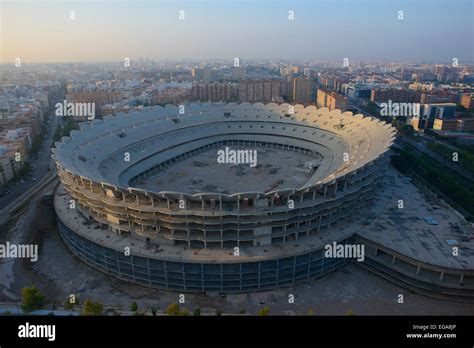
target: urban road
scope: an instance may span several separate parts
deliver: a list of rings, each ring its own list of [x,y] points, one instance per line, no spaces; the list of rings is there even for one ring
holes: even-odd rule
[[[28,160],[32,167],[31,174],[29,174],[27,179],[23,179],[17,183],[8,185],[0,192],[2,196],[0,199],[0,218],[6,217],[4,215],[9,214],[8,208],[14,206],[15,202],[20,201],[26,192],[34,192],[36,187],[38,189],[48,182],[46,178],[53,175],[55,170],[51,156],[51,148],[53,144],[53,137],[54,131],[58,125],[59,118],[53,115],[49,117],[50,123],[46,124],[47,130],[39,150],[36,159],[33,155]]]

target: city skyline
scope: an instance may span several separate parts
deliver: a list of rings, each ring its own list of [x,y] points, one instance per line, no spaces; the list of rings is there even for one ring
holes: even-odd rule
[[[384,342],[465,344],[473,342],[467,319],[474,311],[474,0],[0,0],[0,321],[2,343],[52,342],[82,344],[95,343],[187,342],[286,343],[292,347],[300,341],[367,344]],[[304,335],[301,320],[319,328],[315,335]],[[273,316],[270,322],[252,317]],[[236,319],[242,326],[225,322]]]
[[[473,61],[473,26],[471,22],[473,6],[471,1],[379,1],[369,0],[354,2],[343,0],[335,2],[321,1],[260,1],[257,6],[246,0],[228,2],[207,0],[196,2],[184,1],[176,2],[126,1],[114,2],[112,9],[110,1],[73,1],[60,3],[52,1],[4,1],[1,5],[1,33],[2,39],[0,63],[12,63],[17,57],[26,63],[121,61],[125,58],[145,57],[154,60],[192,59],[199,60],[216,58],[229,59],[240,57],[247,59],[298,59],[341,60],[346,57],[351,61],[375,60],[444,62],[449,65],[454,57],[461,63]],[[289,11],[294,11],[294,20],[289,20]],[[179,19],[180,11],[184,11],[184,20]],[[398,19],[399,11],[403,11],[403,20]],[[73,20],[70,11],[75,11]],[[467,44],[459,45],[460,40]]]

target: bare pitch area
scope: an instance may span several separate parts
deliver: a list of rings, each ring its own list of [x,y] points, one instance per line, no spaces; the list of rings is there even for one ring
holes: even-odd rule
[[[315,171],[309,167],[318,161],[312,157],[299,153],[257,147],[253,148],[245,148],[236,146],[229,149],[234,150],[256,151],[256,166],[252,167],[250,164],[218,163],[218,149],[212,149],[175,164],[156,175],[144,180],[136,186],[140,188],[156,191],[177,191],[192,194],[202,192],[215,192],[227,194],[238,192],[260,191],[265,192],[285,188],[295,188],[303,186],[310,178]]]

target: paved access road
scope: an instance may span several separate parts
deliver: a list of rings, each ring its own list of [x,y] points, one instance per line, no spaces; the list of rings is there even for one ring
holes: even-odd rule
[[[27,180],[10,185],[4,188],[0,193],[4,195],[0,199],[0,210],[13,202],[24,192],[38,184],[42,178],[50,174],[47,168],[52,168],[53,164],[51,157],[51,148],[53,144],[52,137],[60,119],[52,114],[50,117],[51,122],[47,126],[47,131],[43,142],[38,153],[38,157],[36,160],[32,157],[28,159],[28,160],[32,166],[32,171]]]

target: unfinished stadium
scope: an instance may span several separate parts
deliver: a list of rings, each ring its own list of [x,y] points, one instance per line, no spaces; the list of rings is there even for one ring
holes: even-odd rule
[[[310,278],[320,277],[345,263],[347,259],[328,259],[323,256],[324,245],[335,242],[346,243],[355,233],[347,222],[369,203],[387,167],[388,151],[396,135],[391,126],[375,119],[324,108],[270,104],[205,103],[188,105],[145,108],[136,114],[122,114],[85,124],[58,143],[53,151],[61,183],[55,195],[55,205],[61,235],[69,248],[84,261],[96,268],[119,278],[152,287],[188,292],[209,292],[230,293],[256,291],[286,286]],[[258,155],[258,165],[253,168],[249,166],[217,163],[216,152],[227,147],[233,149],[253,149]]]

